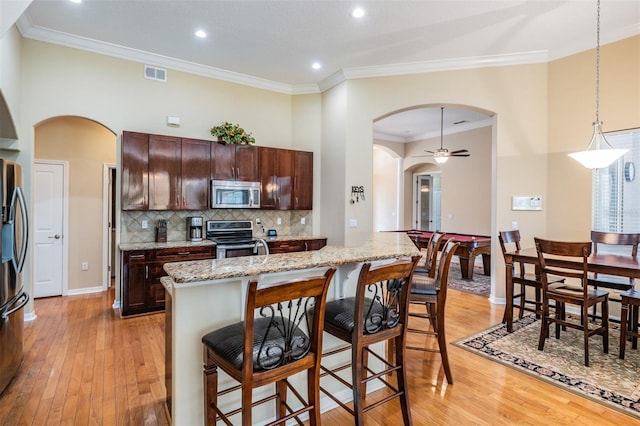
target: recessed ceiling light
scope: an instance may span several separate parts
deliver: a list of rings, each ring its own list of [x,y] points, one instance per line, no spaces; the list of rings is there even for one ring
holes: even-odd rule
[[[81,4],[83,0],[68,0],[71,2],[77,4]]]
[[[207,33],[203,30],[199,29],[201,30],[196,30],[195,33],[194,33],[196,37],[201,38],[205,38],[207,37]]]
[[[322,64],[318,62],[314,62],[312,65],[312,67],[314,70],[318,70],[322,68]]]
[[[354,18],[362,18],[365,14],[365,13],[364,9],[358,7],[352,10],[351,15]]]

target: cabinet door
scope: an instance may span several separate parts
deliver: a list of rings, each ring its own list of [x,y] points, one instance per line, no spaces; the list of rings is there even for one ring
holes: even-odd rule
[[[294,151],[286,149],[278,149],[277,166],[277,188],[278,192],[277,203],[277,209],[282,210],[291,210],[293,206],[292,202],[293,184],[293,159]]]
[[[312,210],[313,196],[313,152],[296,151],[294,155],[294,174],[293,203],[293,210]]]
[[[215,142],[211,142],[211,178],[217,180],[235,180],[235,156],[236,150],[235,145],[228,145]]]
[[[236,145],[235,163],[236,173],[236,180],[243,181],[249,181],[254,182],[259,181],[260,177],[259,168],[259,162],[258,158],[259,154],[258,148],[250,145]]]
[[[181,202],[180,186],[181,166],[181,143],[180,138],[156,135],[149,135],[149,210],[176,210],[180,209]]]
[[[145,292],[146,282],[149,275],[148,264],[146,261],[146,254],[143,252],[126,252],[123,257],[122,297],[122,316],[145,312]]]
[[[181,205],[183,210],[205,210],[209,208],[209,184],[210,164],[211,142],[202,140],[186,139],[181,139],[181,187],[182,201]]]
[[[121,198],[122,210],[148,210],[148,146],[149,134],[124,131],[122,135],[121,152],[122,158],[121,165],[122,185]]]
[[[145,289],[145,306],[147,312],[164,309],[165,304],[165,290],[160,280],[160,278],[166,275],[163,269],[163,262],[152,262],[148,264],[149,272],[149,278],[146,282]]]
[[[276,184],[277,180],[276,170],[277,152],[278,150],[274,148],[260,147],[259,149],[261,193],[261,200],[260,209],[276,209],[277,205],[277,199],[278,193]]]

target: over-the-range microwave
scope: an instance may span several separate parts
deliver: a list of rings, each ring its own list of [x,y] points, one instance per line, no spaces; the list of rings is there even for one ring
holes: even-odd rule
[[[260,182],[227,181],[223,180],[212,180],[211,189],[211,208],[260,208],[260,192],[261,186]]]

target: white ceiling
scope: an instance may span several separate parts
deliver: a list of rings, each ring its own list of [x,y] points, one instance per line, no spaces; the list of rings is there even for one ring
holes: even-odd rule
[[[18,21],[18,27],[23,37],[84,49],[152,65],[185,71],[286,93],[316,93],[348,78],[412,73],[425,71],[548,61],[595,47],[596,0],[450,0],[396,1],[268,0],[246,1],[200,0],[84,0],[81,5],[65,0],[33,0]],[[640,34],[640,0],[601,0],[601,44]],[[434,130],[429,128],[414,129],[424,118],[410,124],[409,118],[382,129],[396,138],[406,139],[407,131],[423,133]],[[349,14],[356,5],[365,8],[365,16],[358,21]],[[207,39],[196,39],[193,34],[197,28],[208,32]],[[321,70],[313,70],[310,65],[315,61],[323,63]],[[436,113],[439,132],[439,108]]]

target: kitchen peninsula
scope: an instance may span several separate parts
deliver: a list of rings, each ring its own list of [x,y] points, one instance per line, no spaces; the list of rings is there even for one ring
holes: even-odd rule
[[[202,350],[201,337],[210,331],[241,320],[244,310],[245,294],[248,281],[274,282],[321,274],[329,267],[338,268],[327,298],[334,299],[354,294],[359,270],[363,262],[384,263],[398,258],[419,254],[418,249],[405,233],[372,233],[360,245],[348,247],[327,246],[319,250],[261,256],[169,263],[163,266],[168,276],[161,278],[166,291],[166,367],[167,402],[173,425],[198,425],[204,423],[203,408]],[[272,415],[266,410],[255,412],[255,421],[264,422]],[[330,348],[334,343],[326,334],[323,345]],[[304,389],[304,378],[300,377],[300,382],[293,382],[298,389]],[[320,404],[324,409],[328,407],[323,399]],[[225,386],[225,380],[221,377],[221,387]]]

